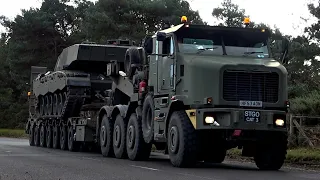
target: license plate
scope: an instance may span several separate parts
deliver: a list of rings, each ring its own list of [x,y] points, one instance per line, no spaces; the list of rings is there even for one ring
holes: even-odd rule
[[[244,101],[243,100],[239,101],[240,108],[241,107],[262,107],[262,101]]]
[[[244,120],[247,122],[260,122],[260,115],[261,115],[259,111],[245,110],[244,113]]]

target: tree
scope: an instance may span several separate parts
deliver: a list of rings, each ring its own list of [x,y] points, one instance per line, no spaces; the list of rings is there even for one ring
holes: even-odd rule
[[[191,10],[189,3],[183,0],[122,0],[118,1],[110,0],[99,0],[95,5],[90,8],[86,14],[82,28],[83,33],[85,33],[88,40],[98,42],[104,42],[108,39],[117,38],[131,38],[140,41],[147,33],[151,33],[163,28],[165,24],[175,25],[180,23],[180,18],[182,15],[186,15],[190,21],[196,24],[203,24],[198,12]]]
[[[320,97],[316,94],[319,94],[318,89],[320,83],[319,70],[320,65],[318,60],[314,57],[319,54],[319,46],[315,43],[310,42],[311,39],[320,39],[319,23],[314,24],[305,30],[308,32],[310,37],[300,36],[294,38],[290,36],[282,34],[278,28],[273,30],[265,24],[255,24],[253,21],[251,27],[267,28],[272,30],[271,40],[280,40],[284,38],[290,39],[290,46],[288,55],[289,63],[285,65],[288,71],[289,91],[289,97],[293,103],[293,107],[292,109],[294,113],[312,113],[319,112],[320,108],[313,109],[315,104],[320,104],[320,99],[315,100],[311,97]],[[221,21],[220,25],[227,26],[242,27],[242,22],[245,17],[249,17],[246,13],[244,9],[240,9],[238,5],[234,4],[231,0],[224,0],[220,7],[213,9],[212,15],[216,18]],[[320,16],[319,14],[320,8],[309,4],[309,9],[312,14],[320,20]],[[279,60],[279,53],[274,47],[272,51],[274,58]],[[307,94],[313,94],[309,97]],[[276,44],[271,44],[272,47]]]
[[[8,20],[5,16],[0,17],[0,22],[8,30],[8,34],[2,34],[0,56],[0,73],[1,77],[6,77],[0,80],[4,81],[0,90],[1,94],[0,99],[1,102],[0,107],[1,125],[6,126],[15,127],[22,123],[28,115],[27,98],[26,93],[29,88],[27,84],[30,80],[30,67],[35,65],[38,66],[47,66],[50,70],[54,67],[57,57],[62,51],[66,47],[78,42],[77,35],[81,21],[84,17],[84,13],[86,8],[94,4],[83,0],[76,1],[76,6],[67,5],[70,0],[44,0],[40,9],[31,8],[28,10],[22,10],[22,15],[17,15],[13,21]]]

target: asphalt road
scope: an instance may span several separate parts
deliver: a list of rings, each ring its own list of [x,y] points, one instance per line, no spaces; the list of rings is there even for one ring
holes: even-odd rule
[[[288,168],[284,168],[277,172],[267,171],[259,171],[254,164],[226,161],[221,165],[207,165],[201,164],[195,168],[189,169],[176,168],[172,167],[167,156],[159,154],[152,154],[151,161],[143,162],[136,162],[111,158],[103,158],[100,154],[88,153],[72,152],[29,146],[28,140],[20,139],[0,138],[0,180],[57,180],[114,180],[170,180],[279,180],[320,180],[320,172],[312,171],[305,171],[300,169]]]

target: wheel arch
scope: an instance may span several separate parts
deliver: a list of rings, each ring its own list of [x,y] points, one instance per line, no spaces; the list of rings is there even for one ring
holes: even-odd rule
[[[183,101],[178,100],[176,101],[172,101],[169,106],[169,109],[167,117],[166,115],[165,124],[165,137],[167,137],[167,131],[170,119],[171,116],[174,111],[185,110],[185,106],[183,102]]]
[[[125,118],[123,119],[129,120],[130,117],[132,113],[136,113],[136,109],[138,106],[138,102],[130,102],[130,103],[126,111]]]
[[[100,140],[100,136],[97,135],[100,134],[100,128],[104,115],[107,115],[107,117],[111,117],[110,116],[113,109],[113,107],[109,106],[105,106],[101,107],[98,113],[98,115],[96,121],[97,125],[96,123],[96,131],[98,143]]]
[[[111,113],[112,120],[113,118],[115,121],[116,116],[119,114],[125,119],[127,113],[128,107],[128,105],[118,105],[114,106],[114,107]]]

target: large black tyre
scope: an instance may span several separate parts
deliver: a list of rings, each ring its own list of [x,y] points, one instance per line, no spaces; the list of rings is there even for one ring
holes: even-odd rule
[[[35,146],[38,146],[36,147],[40,146],[40,131],[39,126],[36,125],[34,128],[34,134]]]
[[[35,144],[34,132],[34,128],[32,125],[29,130],[29,144],[30,146],[34,146]]]
[[[173,166],[178,167],[191,167],[195,165],[197,161],[197,151],[196,132],[189,119],[185,111],[177,111],[173,112],[170,118],[168,129],[168,139],[167,141],[170,160]]]
[[[143,104],[142,115],[142,129],[144,141],[147,143],[151,143],[153,139],[154,135],[154,127],[153,129],[154,123],[154,105],[153,96],[149,94],[146,97]]]
[[[126,121],[122,118],[120,114],[119,113],[116,117],[115,124],[114,122],[113,137],[113,148],[115,156],[115,157],[119,159],[123,159],[127,157],[126,146],[126,129],[127,125]]]
[[[46,130],[46,147],[48,148],[52,148],[53,142],[53,138],[52,140],[53,134],[52,126],[48,124],[46,128],[47,132]]]
[[[66,126],[62,125],[60,127],[60,149],[63,150],[67,150],[68,146],[67,147],[68,143],[68,131]]]
[[[52,145],[53,143],[53,148],[55,149],[59,149],[60,147],[60,129],[59,125],[55,124],[53,128],[53,141]]]
[[[276,136],[272,138],[268,138],[268,140],[267,141],[263,140],[258,142],[256,149],[256,153],[254,157],[254,161],[255,161],[257,167],[261,170],[279,170],[282,166],[283,165],[286,158],[287,150],[287,137],[288,136],[284,135],[278,136],[279,137]]]
[[[113,144],[113,136],[112,138],[113,132],[113,128],[114,124],[113,121],[108,118],[107,115],[104,115],[102,119],[101,125],[100,128],[100,144],[101,152],[104,157],[114,157]]]
[[[74,136],[75,132],[73,128],[73,126],[69,126],[68,131],[68,150],[72,152],[79,151],[80,145],[78,141],[77,143],[74,139]]]
[[[145,143],[143,138],[142,127],[141,119],[138,119],[136,113],[132,113],[129,119],[128,125],[127,128],[126,146],[129,159],[135,161],[147,160],[149,157],[151,152],[152,144],[150,143]]]
[[[128,76],[131,80],[133,76],[137,67],[141,65],[142,63],[142,59],[140,55],[139,50],[136,48],[128,48],[125,54],[124,69],[127,76]]]
[[[42,124],[40,130],[40,147],[46,147],[46,128],[44,124]]]

